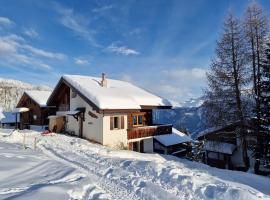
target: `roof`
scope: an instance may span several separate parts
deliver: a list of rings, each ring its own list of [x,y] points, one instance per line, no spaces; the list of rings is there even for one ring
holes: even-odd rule
[[[206,141],[204,144],[205,151],[206,150],[216,152],[227,154],[232,154],[236,147],[236,145],[228,143],[213,141]]]
[[[23,107],[18,107],[20,108],[15,108],[13,111],[13,113],[19,113],[28,112],[29,110],[29,108]]]
[[[50,95],[51,95],[51,91],[42,91],[36,90],[32,90],[30,91],[26,91],[25,93],[31,98],[41,107],[46,107],[47,105],[47,101]]]
[[[170,146],[178,144],[192,141],[191,137],[181,132],[174,128],[172,128],[172,133],[170,134],[161,135],[155,136],[153,137],[157,140],[162,144],[165,146]]]
[[[234,121],[236,122],[229,123],[222,126],[220,126],[209,128],[205,130],[204,130],[198,134],[197,139],[202,139],[206,136],[214,134],[218,134],[222,133],[222,134],[226,133],[235,132],[235,130],[239,127],[240,129],[241,122],[239,121]],[[245,121],[244,127],[252,130],[254,127],[254,123],[255,123],[253,118],[252,118]]]
[[[170,102],[165,99],[155,95],[128,82],[117,80],[107,79],[107,87],[100,86],[101,78],[87,76],[75,75],[65,75],[61,78],[69,84],[82,95],[86,98],[92,102],[100,109],[140,109],[144,106],[171,106]]]
[[[16,121],[16,114],[12,112],[3,112],[4,118],[3,117],[0,121],[2,123],[15,123]],[[20,122],[20,119],[18,114],[18,122]]]

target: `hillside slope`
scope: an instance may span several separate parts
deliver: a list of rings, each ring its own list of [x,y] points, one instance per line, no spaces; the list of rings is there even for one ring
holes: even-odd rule
[[[0,78],[0,109],[1,107],[3,111],[11,111],[16,105],[18,101],[22,95],[24,91],[29,90],[51,90],[49,87],[45,86],[37,86],[33,85],[23,82],[17,80],[5,79]]]
[[[269,189],[270,179],[268,178],[247,173],[213,168],[203,164],[189,161],[171,156],[160,155],[156,154],[143,154],[130,151],[113,150],[104,146],[91,143],[85,140],[73,137],[57,134],[50,136],[40,136],[40,133],[27,131],[21,132],[15,132],[9,136],[1,136],[10,132],[0,129],[0,142],[4,142],[11,149],[11,143],[15,143],[13,150],[7,150],[7,148],[0,148],[0,157],[6,161],[1,166],[3,176],[0,180],[0,198],[4,198],[13,199],[17,197],[21,199],[125,199],[123,200],[133,199],[224,199],[228,200],[233,199],[270,199],[270,193]],[[22,147],[16,143],[21,143],[23,134],[26,135],[27,150],[18,150]],[[34,137],[38,137],[38,150],[32,150],[33,146]],[[16,160],[16,167],[12,168],[7,166],[14,166],[14,160]],[[44,158],[44,162],[35,160]],[[21,170],[28,173],[19,173]],[[27,161],[27,165],[23,164]],[[59,164],[62,165],[59,169]]]

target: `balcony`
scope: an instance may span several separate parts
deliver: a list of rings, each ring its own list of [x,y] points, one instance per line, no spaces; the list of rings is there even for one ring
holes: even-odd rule
[[[130,129],[128,129],[128,135],[127,133],[128,140],[133,139],[141,138],[146,137],[154,136],[159,135],[169,134],[172,133],[172,125],[170,124],[166,125],[160,125],[146,126],[138,127]]]

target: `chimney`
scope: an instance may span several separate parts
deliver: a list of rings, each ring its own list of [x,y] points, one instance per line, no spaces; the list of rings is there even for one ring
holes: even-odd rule
[[[102,73],[101,86],[103,87],[107,87],[107,81],[105,73]]]

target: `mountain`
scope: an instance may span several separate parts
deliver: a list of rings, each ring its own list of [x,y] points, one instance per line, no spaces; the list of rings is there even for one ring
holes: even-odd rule
[[[173,124],[173,126],[179,130],[187,130],[187,132],[193,137],[191,138],[196,138],[199,132],[204,131],[205,127],[202,122],[201,113],[201,106],[204,102],[203,98],[198,98],[196,99],[191,99],[188,101],[183,102],[185,103],[173,103],[174,107],[170,110],[155,110],[154,115],[154,122],[158,123],[167,124]]]
[[[3,111],[10,111],[16,106],[24,91],[29,90],[52,90],[48,87],[46,86],[39,86],[33,85],[23,82],[17,80],[5,79],[0,78],[0,109],[1,107]]]

